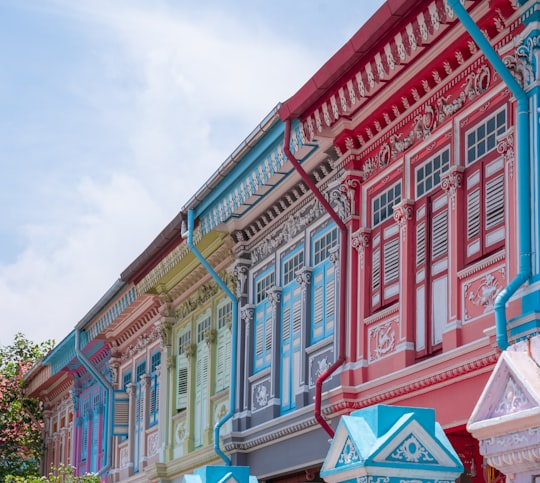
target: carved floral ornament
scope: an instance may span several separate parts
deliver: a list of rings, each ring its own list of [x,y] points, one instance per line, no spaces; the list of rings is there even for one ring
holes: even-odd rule
[[[448,118],[454,115],[468,103],[475,99],[489,88],[492,80],[492,75],[489,66],[484,63],[476,71],[468,74],[461,86],[461,90],[455,94],[440,95],[432,104],[424,104],[423,112],[419,112],[408,125],[408,129],[398,133],[394,133],[389,136],[388,141],[382,144],[377,153],[366,158],[359,173],[363,181],[367,180],[373,175],[388,166],[391,160],[408,150],[417,143],[423,141],[433,134],[439,126],[445,122]],[[360,145],[364,144],[364,139],[360,138]]]

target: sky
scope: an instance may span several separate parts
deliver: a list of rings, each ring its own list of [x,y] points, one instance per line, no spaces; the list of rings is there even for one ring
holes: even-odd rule
[[[196,191],[277,104],[293,95],[365,22],[383,2],[379,0],[197,0],[0,0],[0,346],[10,344],[18,331],[37,343],[51,338],[59,343],[168,223]]]

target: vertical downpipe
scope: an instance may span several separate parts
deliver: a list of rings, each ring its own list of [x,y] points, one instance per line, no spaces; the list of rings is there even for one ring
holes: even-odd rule
[[[322,388],[323,382],[329,378],[346,360],[346,341],[345,337],[346,327],[346,300],[348,245],[348,232],[347,227],[295,157],[290,149],[291,127],[291,120],[287,119],[285,127],[284,140],[284,151],[288,159],[315,196],[335,222],[340,231],[340,263],[339,308],[338,351],[338,356],[333,364],[317,377],[315,388],[315,394],[314,417],[332,439],[335,432],[329,425],[321,414],[322,394]]]
[[[238,301],[232,292],[210,265],[193,243],[194,215],[193,210],[188,210],[188,228],[187,233],[182,234],[183,238],[187,238],[188,246],[213,278],[230,299],[232,303],[232,329],[231,333],[232,343],[231,360],[230,395],[229,410],[226,415],[217,422],[214,428],[214,450],[219,457],[223,460],[226,466],[231,466],[231,461],[219,447],[220,428],[233,416],[236,402],[236,391],[237,379],[236,375],[237,357],[237,328],[238,306]]]
[[[112,440],[113,400],[113,387],[101,373],[95,368],[91,362],[82,351],[80,345],[80,337],[81,329],[76,327],[75,332],[75,350],[77,358],[86,369],[97,381],[104,389],[108,401],[107,406],[107,410],[105,424],[105,428],[107,428],[107,437],[101,439],[105,445],[105,454],[106,458],[104,466],[97,473],[102,476],[110,469],[112,461]]]
[[[499,348],[504,351],[508,346],[508,341],[506,311],[506,304],[512,295],[528,280],[532,272],[531,211],[530,162],[530,132],[529,99],[527,94],[515,79],[484,35],[459,0],[448,0],[448,4],[452,7],[458,17],[475,42],[501,77],[517,100],[517,177],[519,242],[519,271],[515,278],[497,295],[494,305],[496,324],[496,335]]]

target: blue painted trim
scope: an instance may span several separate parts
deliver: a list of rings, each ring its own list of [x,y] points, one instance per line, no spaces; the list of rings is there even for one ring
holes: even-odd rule
[[[113,393],[114,389],[110,383],[91,362],[81,350],[81,328],[75,328],[75,351],[79,360],[89,373],[93,375],[97,381],[102,387],[105,393],[104,404],[106,408],[104,416],[104,434],[103,439],[105,459],[103,468],[97,473],[103,475],[109,470],[112,462],[112,445],[110,440],[112,432],[113,414]]]
[[[197,205],[198,216],[204,215],[205,211],[211,208],[221,198],[227,195],[230,190],[237,184],[239,179],[246,177],[251,171],[252,164],[262,157],[269,156],[271,152],[280,144],[284,130],[284,126],[282,122],[277,122],[267,131],[266,135],[253,146],[251,148],[248,153],[239,159],[224,177]]]
[[[530,166],[529,162],[530,152],[530,135],[529,102],[528,96],[507,68],[497,53],[472,19],[460,0],[447,0],[449,4],[473,39],[513,94],[517,100],[517,186],[518,208],[519,248],[519,271],[515,278],[497,296],[494,305],[496,324],[497,343],[502,351],[508,347],[508,340],[506,310],[506,304],[510,298],[530,277],[532,270],[531,258],[532,254],[531,231],[531,207]]]
[[[231,466],[231,461],[223,452],[219,446],[220,428],[234,415],[236,397],[237,375],[236,367],[237,363],[237,333],[238,311],[238,301],[236,297],[210,265],[195,246],[193,240],[194,218],[194,214],[193,210],[188,210],[188,226],[187,239],[189,247],[219,286],[231,300],[232,304],[232,331],[231,372],[229,393],[230,397],[229,410],[225,416],[217,422],[214,428],[214,449],[216,453],[224,462],[227,466]]]

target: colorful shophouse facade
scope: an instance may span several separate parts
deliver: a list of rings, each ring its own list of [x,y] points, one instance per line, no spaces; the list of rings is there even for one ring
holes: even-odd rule
[[[101,301],[35,372],[31,390],[47,401],[47,462],[70,462],[82,470],[105,470],[110,481],[178,481],[198,467],[226,463],[245,466],[259,479],[281,481],[316,481],[341,416],[378,403],[431,408],[463,463],[466,481],[485,481],[507,468],[497,464],[504,456],[482,457],[489,451],[465,427],[472,413],[471,432],[495,415],[478,409],[477,404],[495,404],[482,390],[499,382],[501,400],[521,372],[503,364],[502,376],[488,381],[501,352],[497,344],[507,327],[495,329],[497,297],[522,269],[523,226],[529,223],[533,248],[527,284],[501,306],[508,323],[509,343],[536,335],[538,296],[537,152],[538,99],[536,78],[538,3],[503,0],[464,1],[464,6],[526,94],[530,123],[524,128],[519,99],[478,43],[473,41],[447,0],[422,1],[388,1],[294,96],[274,110],[189,201],[175,220],[122,275],[122,291]],[[525,148],[531,189],[529,220],[524,219],[522,194]],[[130,304],[105,323],[103,318],[127,294],[134,294]],[[535,406],[534,387],[520,387],[528,402],[518,409],[529,410]],[[523,128],[532,133],[528,148],[519,142]],[[534,360],[520,344],[529,372]],[[81,362],[75,350],[77,343],[91,364]],[[510,422],[496,436],[512,433]],[[481,429],[479,439],[486,442],[491,434]]]

